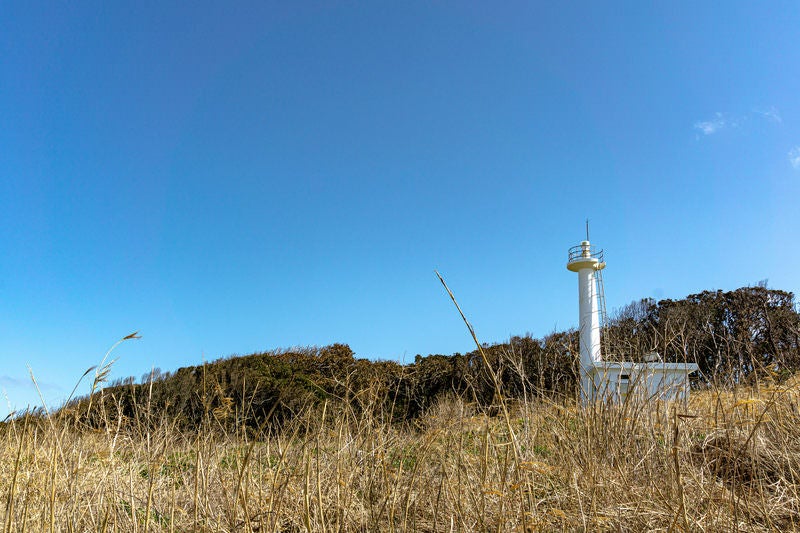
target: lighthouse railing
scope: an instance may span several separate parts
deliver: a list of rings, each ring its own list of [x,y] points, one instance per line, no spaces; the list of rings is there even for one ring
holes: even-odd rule
[[[604,253],[602,249],[598,249],[594,246],[590,246],[588,251],[589,255],[585,255],[585,249],[583,245],[578,245],[569,249],[568,256],[568,261],[570,262],[588,258],[596,259],[600,262],[604,262]]]

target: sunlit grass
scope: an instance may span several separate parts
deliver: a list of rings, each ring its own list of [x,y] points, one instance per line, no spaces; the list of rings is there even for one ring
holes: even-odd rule
[[[792,382],[781,387],[695,392],[687,405],[598,405],[584,411],[569,400],[508,403],[508,414],[515,438],[513,442],[504,416],[491,418],[457,397],[444,398],[412,427],[386,424],[379,412],[356,415],[344,404],[311,405],[279,433],[225,434],[216,427],[189,433],[151,412],[151,424],[115,423],[102,430],[79,429],[66,416],[45,418],[24,416],[7,423],[0,432],[0,486],[4,487],[2,515],[4,531],[403,531],[695,530],[728,531],[738,528],[752,531],[793,529],[798,524],[800,455],[796,389]]]

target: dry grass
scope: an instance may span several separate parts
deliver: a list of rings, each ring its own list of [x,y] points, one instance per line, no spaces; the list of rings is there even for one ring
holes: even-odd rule
[[[4,531],[448,531],[654,530],[757,531],[800,529],[800,449],[797,387],[792,383],[778,387],[694,393],[688,405],[632,404],[580,409],[571,401],[508,404],[509,419],[485,416],[458,398],[444,399],[412,428],[386,425],[378,415],[356,415],[344,405],[312,406],[279,434],[227,435],[209,430],[190,434],[177,430],[166,420],[123,424],[101,431],[78,431],[64,418],[16,419],[0,430],[0,482]]]

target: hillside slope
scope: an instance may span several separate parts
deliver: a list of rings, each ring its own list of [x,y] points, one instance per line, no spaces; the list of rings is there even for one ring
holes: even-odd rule
[[[143,411],[162,413],[180,427],[195,428],[208,423],[229,429],[281,425],[309,406],[329,402],[342,402],[358,413],[378,409],[394,422],[415,419],[444,394],[452,394],[481,406],[490,406],[497,398],[495,387],[478,350],[464,354],[416,356],[414,362],[403,366],[395,362],[358,359],[347,344],[335,344],[320,348],[315,347],[273,351],[219,360],[199,366],[181,368],[174,372],[148,374],[139,384],[132,378],[120,380],[89,397],[79,399],[64,408],[95,428],[122,419],[141,419]],[[679,300],[642,300],[624,307],[613,317],[603,339],[606,359],[635,360],[650,351],[659,351],[666,361],[699,363],[700,373],[694,377],[696,387],[705,384],[733,385],[766,376],[781,378],[800,369],[800,319],[792,293],[757,286],[728,291],[707,291]],[[514,399],[559,395],[571,398],[575,391],[575,356],[578,351],[576,331],[554,332],[543,338],[513,337],[506,343],[483,347],[487,360],[498,377],[504,397]]]

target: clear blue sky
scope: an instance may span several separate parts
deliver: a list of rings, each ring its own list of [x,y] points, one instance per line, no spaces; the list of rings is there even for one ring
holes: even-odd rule
[[[582,239],[584,219],[591,218],[592,240],[607,251],[606,292],[610,309],[642,297],[677,298],[706,289],[732,289],[768,278],[770,287],[798,291],[800,174],[800,3],[732,2],[597,3],[341,2],[2,2],[0,13],[0,383],[15,407],[37,402],[25,364],[31,365],[49,402],[57,404],[115,340],[138,329],[143,338],[120,346],[112,377],[140,376],[154,366],[169,370],[224,356],[281,347],[347,342],[360,357],[413,361],[414,355],[471,351],[471,339],[432,271],[440,269],[484,342],[500,342],[517,333],[539,335],[577,325],[576,277],[565,269],[567,249]]]

